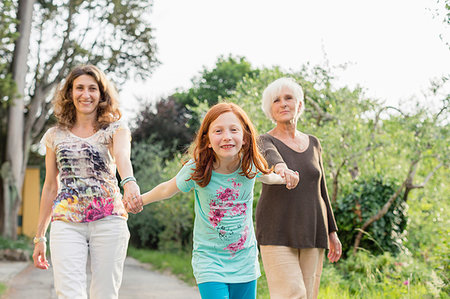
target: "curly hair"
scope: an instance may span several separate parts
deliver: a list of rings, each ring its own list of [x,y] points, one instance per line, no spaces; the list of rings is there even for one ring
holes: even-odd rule
[[[208,185],[211,179],[213,164],[218,159],[212,148],[207,147],[210,143],[208,133],[211,123],[217,119],[222,114],[228,112],[234,113],[241,123],[244,135],[243,137],[244,143],[239,154],[241,159],[241,170],[240,175],[245,176],[250,179],[254,178],[256,175],[255,169],[252,172],[253,166],[262,173],[267,174],[271,172],[266,161],[260,152],[257,143],[257,133],[251,121],[243,109],[234,103],[220,103],[215,105],[208,111],[203,120],[194,142],[191,147],[192,156],[197,165],[194,170],[190,179],[194,180],[200,187],[204,187]]]
[[[64,81],[63,85],[59,84],[55,92],[55,95],[53,100],[54,110],[54,114],[58,120],[58,124],[61,126],[69,129],[73,127],[76,121],[76,109],[74,105],[72,96],[74,80],[83,75],[89,75],[97,82],[100,93],[99,103],[97,109],[97,121],[96,130],[107,127],[111,123],[120,119],[121,117],[121,113],[119,109],[118,94],[114,85],[107,79],[105,74],[98,68],[92,65],[81,65],[74,68],[67,76]]]

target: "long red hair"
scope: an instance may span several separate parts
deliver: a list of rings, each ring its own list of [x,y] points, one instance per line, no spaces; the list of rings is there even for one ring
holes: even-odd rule
[[[256,176],[256,170],[252,171],[253,165],[258,170],[264,174],[270,173],[267,162],[261,154],[257,145],[257,133],[253,125],[245,111],[237,105],[233,103],[219,103],[210,108],[203,120],[194,142],[191,147],[192,156],[196,164],[194,171],[190,178],[195,181],[200,187],[204,187],[208,185],[211,179],[214,162],[218,160],[212,148],[208,147],[210,143],[208,134],[211,123],[217,119],[221,114],[229,112],[234,113],[241,123],[243,130],[243,137],[244,143],[240,151],[241,165],[241,171],[239,174],[251,179]]]

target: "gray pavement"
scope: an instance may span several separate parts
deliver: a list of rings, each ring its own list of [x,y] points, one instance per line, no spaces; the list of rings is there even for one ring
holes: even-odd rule
[[[119,299],[156,299],[160,298],[179,299],[199,299],[200,295],[197,287],[190,286],[179,280],[174,276],[165,274],[152,270],[150,265],[143,264],[130,257],[126,257],[122,285],[119,294]],[[52,270],[41,270],[34,267],[31,263],[23,262],[0,262],[0,282],[7,284],[8,288],[7,292],[2,296],[2,299],[21,299],[25,298],[56,299],[53,283]],[[87,278],[90,279],[90,274]]]

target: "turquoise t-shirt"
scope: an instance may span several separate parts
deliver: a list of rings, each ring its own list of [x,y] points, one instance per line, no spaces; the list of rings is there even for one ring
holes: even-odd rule
[[[255,236],[252,218],[253,198],[253,189],[256,178],[250,179],[239,174],[240,168],[232,174],[221,174],[213,171],[210,183],[203,188],[190,178],[194,167],[194,162],[191,160],[183,166],[176,177],[176,185],[183,193],[194,189],[195,199],[195,216],[193,236],[193,251],[192,260],[193,272],[198,284],[206,282],[241,283],[257,279],[260,275],[257,244]]]

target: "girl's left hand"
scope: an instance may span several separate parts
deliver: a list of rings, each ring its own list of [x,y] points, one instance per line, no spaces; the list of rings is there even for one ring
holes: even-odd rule
[[[139,187],[135,181],[131,181],[126,183],[123,187],[124,189],[124,193],[123,200],[126,210],[131,213],[136,214],[142,211],[143,209],[143,204],[141,196]]]
[[[330,262],[337,262],[340,258],[342,254],[342,245],[338,237],[336,232],[333,232],[329,234],[329,245],[330,247],[328,255],[327,255]]]

